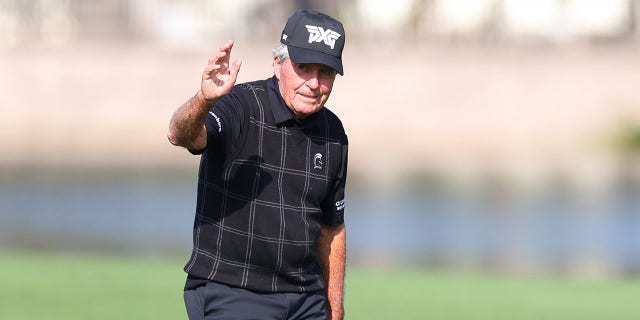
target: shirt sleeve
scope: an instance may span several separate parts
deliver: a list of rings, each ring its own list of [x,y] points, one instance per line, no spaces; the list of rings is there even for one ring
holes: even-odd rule
[[[233,143],[238,140],[242,133],[242,126],[245,112],[241,103],[237,95],[232,91],[217,102],[213,108],[209,111],[205,121],[205,126],[207,130],[207,147],[203,150],[188,150],[193,154],[201,154],[206,150],[216,149],[216,151],[221,151],[228,152]]]
[[[322,211],[322,223],[326,225],[339,225],[344,223],[345,197],[345,190],[347,175],[348,149],[348,144],[345,136],[345,141],[342,147],[342,161],[331,190],[328,196],[321,205]]]

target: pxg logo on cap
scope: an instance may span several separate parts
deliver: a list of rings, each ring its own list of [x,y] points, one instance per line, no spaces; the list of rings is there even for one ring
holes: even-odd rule
[[[290,58],[297,63],[317,63],[326,65],[336,70],[339,74],[343,75],[342,54],[345,41],[344,30],[342,23],[327,15],[313,10],[299,10],[289,18],[282,32],[281,39],[281,43],[287,45]]]
[[[319,42],[323,42],[327,45],[334,49],[336,40],[340,38],[342,35],[330,29],[324,30],[322,27],[309,25],[305,25],[309,34],[309,38],[308,43]]]

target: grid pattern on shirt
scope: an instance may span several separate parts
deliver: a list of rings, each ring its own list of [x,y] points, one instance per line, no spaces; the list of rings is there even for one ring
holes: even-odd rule
[[[276,124],[265,89],[266,82],[237,85],[233,92],[240,96],[247,115],[243,144],[232,157],[221,156],[222,150],[205,150],[202,156],[198,188],[198,201],[194,226],[194,244],[192,256],[185,269],[191,276],[221,282],[232,286],[266,292],[303,292],[323,289],[325,285],[317,258],[315,246],[325,215],[336,214],[322,209],[322,202],[332,201],[339,169],[346,137],[339,121],[330,111],[322,109],[317,118],[318,125],[310,129],[304,129],[294,120]]]

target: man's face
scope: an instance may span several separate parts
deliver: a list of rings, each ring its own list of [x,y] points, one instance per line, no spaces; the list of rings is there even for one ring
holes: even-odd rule
[[[279,81],[279,90],[287,106],[292,110],[297,119],[302,119],[320,110],[329,98],[336,75],[336,71],[328,66],[320,64],[298,64],[294,62],[290,58],[282,62],[277,58],[274,58],[275,74]]]

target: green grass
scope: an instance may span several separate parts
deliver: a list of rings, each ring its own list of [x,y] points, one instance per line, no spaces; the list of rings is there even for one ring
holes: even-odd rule
[[[356,272],[349,275],[346,306],[351,319],[436,319],[537,320],[554,319],[563,320],[640,319],[640,281],[602,280],[581,281],[566,279],[547,279],[439,272],[386,271],[388,272]]]
[[[346,306],[347,320],[368,319],[507,319],[511,320],[542,319],[576,320],[603,319],[640,319],[640,280],[579,281],[567,279],[545,279],[428,271],[370,271],[352,268],[348,273]],[[37,254],[8,252],[0,252],[0,319],[185,319],[181,290],[184,280],[181,261],[160,261],[94,256]]]
[[[0,319],[186,319],[180,290],[184,283],[184,276],[178,262],[174,263],[108,257],[13,253],[0,253]]]

